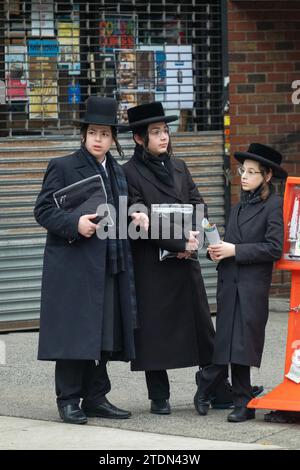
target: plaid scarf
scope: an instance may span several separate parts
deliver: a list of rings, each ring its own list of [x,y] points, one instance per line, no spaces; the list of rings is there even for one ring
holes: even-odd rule
[[[133,265],[130,244],[128,239],[118,239],[118,231],[116,239],[107,238],[108,248],[108,261],[110,272],[113,274],[117,274],[123,271],[127,271],[128,275],[128,279],[132,313],[133,327],[138,327],[135,284]],[[109,177],[108,177],[102,164],[97,162],[96,158],[91,154],[88,151],[84,145],[82,145],[79,151],[86,157],[89,163],[97,173],[100,173],[103,179],[107,193],[108,203],[112,203],[118,210],[119,205],[118,196],[128,196],[128,192],[127,181],[123,169],[115,160],[110,153],[106,153],[106,168],[108,171]],[[117,210],[117,219],[119,215]]]
[[[117,219],[115,222],[118,229],[119,222],[118,212],[119,204],[118,196],[127,196],[127,184],[125,176],[122,169],[115,161],[109,152],[106,155],[106,164],[107,174],[102,164],[98,162],[94,156],[90,154],[84,145],[82,145],[81,150],[94,170],[101,175],[104,183],[107,195],[107,202],[116,208]],[[116,239],[107,237],[108,249],[108,261],[109,269],[111,274],[117,274],[122,271],[125,271],[125,265],[123,240],[118,239],[118,231],[116,231]]]

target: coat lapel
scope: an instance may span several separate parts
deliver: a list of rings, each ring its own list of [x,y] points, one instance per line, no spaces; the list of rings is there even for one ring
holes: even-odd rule
[[[264,205],[263,202],[259,202],[255,204],[248,204],[245,210],[242,211],[239,217],[238,223],[240,227],[257,215],[258,213],[264,209]]]
[[[161,191],[181,201],[181,197],[180,197],[182,185],[182,171],[177,167],[175,162],[173,160],[172,162],[174,169],[174,187],[169,186],[160,181],[145,165],[141,163],[136,159],[134,159],[134,163],[137,169],[141,176],[150,182]]]
[[[78,161],[75,165],[76,172],[77,170],[83,178],[87,178],[93,176],[97,174],[95,170],[94,169],[82,152],[79,151],[76,156],[77,156]]]

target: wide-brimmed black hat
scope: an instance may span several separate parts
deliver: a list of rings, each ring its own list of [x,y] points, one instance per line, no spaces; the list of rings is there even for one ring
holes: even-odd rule
[[[108,97],[90,96],[86,101],[86,110],[85,114],[84,119],[74,121],[75,124],[93,124],[111,126],[118,126],[117,118],[118,104],[116,100]]]
[[[239,162],[243,164],[246,159],[257,161],[266,167],[273,169],[273,176],[275,177],[284,179],[289,175],[280,165],[282,161],[283,157],[279,152],[268,146],[262,144],[256,143],[251,143],[247,151],[245,152],[235,152],[234,156]]]
[[[153,103],[142,104],[128,109],[127,112],[129,124],[120,127],[120,132],[133,131],[138,128],[146,126],[149,124],[157,122],[164,122],[166,123],[174,121],[178,119],[178,116],[174,115],[166,116],[162,104],[159,102],[151,102]]]

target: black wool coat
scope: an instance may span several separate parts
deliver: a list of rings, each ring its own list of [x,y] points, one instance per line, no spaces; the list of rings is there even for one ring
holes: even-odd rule
[[[99,240],[95,233],[91,238],[86,238],[80,235],[77,230],[80,215],[68,213],[56,207],[53,198],[53,193],[64,187],[91,176],[95,175],[95,171],[82,152],[79,150],[73,154],[51,160],[47,169],[40,194],[37,199],[34,214],[38,223],[48,230],[44,256],[41,302],[40,330],[38,358],[42,360],[72,359],[87,360],[100,360],[101,350],[104,292],[105,286],[107,240]],[[133,331],[135,322],[130,295],[130,282],[128,270],[128,254],[125,250],[126,271],[116,275],[118,284],[121,303],[121,317],[123,336],[123,351],[115,355],[112,359],[130,361],[134,356],[134,342]],[[71,244],[68,240],[75,240]]]
[[[185,249],[185,240],[183,236],[183,239],[155,240],[147,240],[139,239],[132,242],[132,250],[135,274],[138,312],[140,327],[135,332],[136,358],[132,363],[132,370],[157,370],[186,367],[210,363],[212,359],[214,330],[211,318],[205,289],[202,278],[200,264],[194,261],[175,258],[159,261],[159,247],[172,251],[181,252]],[[143,203],[151,212],[151,204],[178,203],[202,204],[203,200],[194,183],[184,161],[172,157],[171,161],[174,169],[174,187],[168,186],[159,180],[143,163],[134,158],[124,165],[124,169],[128,182],[129,204]]]
[[[236,245],[236,257],[223,259],[218,265],[217,316],[214,358],[214,363],[221,364],[233,363],[260,367],[265,339],[265,328],[268,317],[268,301],[272,275],[273,262],[281,257],[283,245],[283,227],[282,198],[272,193],[267,200],[248,205],[238,216],[241,206],[240,202],[232,209],[224,240]]]

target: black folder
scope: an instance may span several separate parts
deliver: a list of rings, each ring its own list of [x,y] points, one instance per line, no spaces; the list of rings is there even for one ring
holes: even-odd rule
[[[92,221],[97,224],[101,219],[109,214],[109,210],[107,206],[107,196],[105,186],[101,175],[95,175],[72,184],[57,191],[52,195],[57,206],[57,207],[69,212],[74,212],[80,215],[97,213],[97,209],[100,204],[106,204],[106,209],[104,215],[100,217],[97,217]]]

